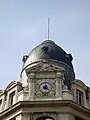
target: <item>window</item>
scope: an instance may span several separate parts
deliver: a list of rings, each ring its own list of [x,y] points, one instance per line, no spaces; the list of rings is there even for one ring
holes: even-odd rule
[[[83,92],[77,89],[76,90],[76,99],[78,104],[83,105]]]
[[[77,116],[75,116],[75,120],[85,120]]]
[[[12,92],[9,96],[9,104],[10,106],[13,105],[14,102],[15,92],[16,91]]]
[[[1,109],[2,102],[2,98],[0,101],[0,112],[2,108]]]
[[[7,98],[7,92],[5,90],[5,97],[4,99],[6,102]]]
[[[2,103],[2,98],[0,101],[0,106]]]

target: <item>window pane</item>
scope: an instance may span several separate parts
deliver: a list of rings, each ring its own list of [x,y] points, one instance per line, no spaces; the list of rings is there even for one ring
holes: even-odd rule
[[[81,105],[83,105],[83,92],[77,89],[76,90],[76,102]]]

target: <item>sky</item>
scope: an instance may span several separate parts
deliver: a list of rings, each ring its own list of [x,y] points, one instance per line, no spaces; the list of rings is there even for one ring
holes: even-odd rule
[[[23,55],[28,54],[35,46],[39,44],[43,41],[47,39],[47,24],[48,16],[50,19],[50,39],[51,39],[57,44],[63,48],[67,53],[71,53],[73,57],[73,64],[75,72],[77,78],[83,81],[86,85],[90,86],[90,33],[90,0],[0,0],[0,57],[0,89],[5,89],[10,82],[14,80],[20,80],[20,73],[22,69],[22,59]]]

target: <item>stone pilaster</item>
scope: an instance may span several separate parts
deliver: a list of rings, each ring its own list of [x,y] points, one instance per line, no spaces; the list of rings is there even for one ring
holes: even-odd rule
[[[59,120],[75,120],[75,117],[73,115],[66,113],[60,113],[58,119]]]
[[[35,73],[31,73],[31,75],[30,73],[27,81],[28,81],[29,94],[29,99],[33,99],[34,97],[34,85]]]
[[[22,120],[22,117],[20,113],[17,117],[16,115],[16,120]]]
[[[18,100],[18,85],[15,92],[15,104]]]
[[[28,114],[24,114],[26,115],[22,115],[22,119],[20,120],[31,120],[30,117],[30,115]]]
[[[5,106],[5,95],[4,95],[2,100],[1,111],[3,111]]]
[[[62,85],[64,78],[64,74],[61,70],[61,72],[57,72],[56,75],[56,95],[62,98]]]
[[[58,97],[60,93],[58,92],[60,92],[59,88],[60,90],[59,85],[59,81],[60,80],[56,79],[56,97]]]
[[[21,114],[17,116],[16,115],[16,120],[31,120],[30,117],[30,115],[28,114]]]
[[[6,108],[10,107],[9,106],[9,102],[10,98],[9,97],[9,93],[7,93],[7,97],[6,104]]]
[[[90,108],[90,87],[88,90],[88,98],[89,110]]]

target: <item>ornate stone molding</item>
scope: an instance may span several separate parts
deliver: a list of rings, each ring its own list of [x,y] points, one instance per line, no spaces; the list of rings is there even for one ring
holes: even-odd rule
[[[63,67],[59,67],[49,63],[40,63],[37,65],[26,69],[26,74],[29,75],[30,73],[39,72],[49,71],[52,72],[53,71],[58,72],[62,72],[63,73],[65,71]],[[31,74],[31,76],[32,76],[32,75]]]

